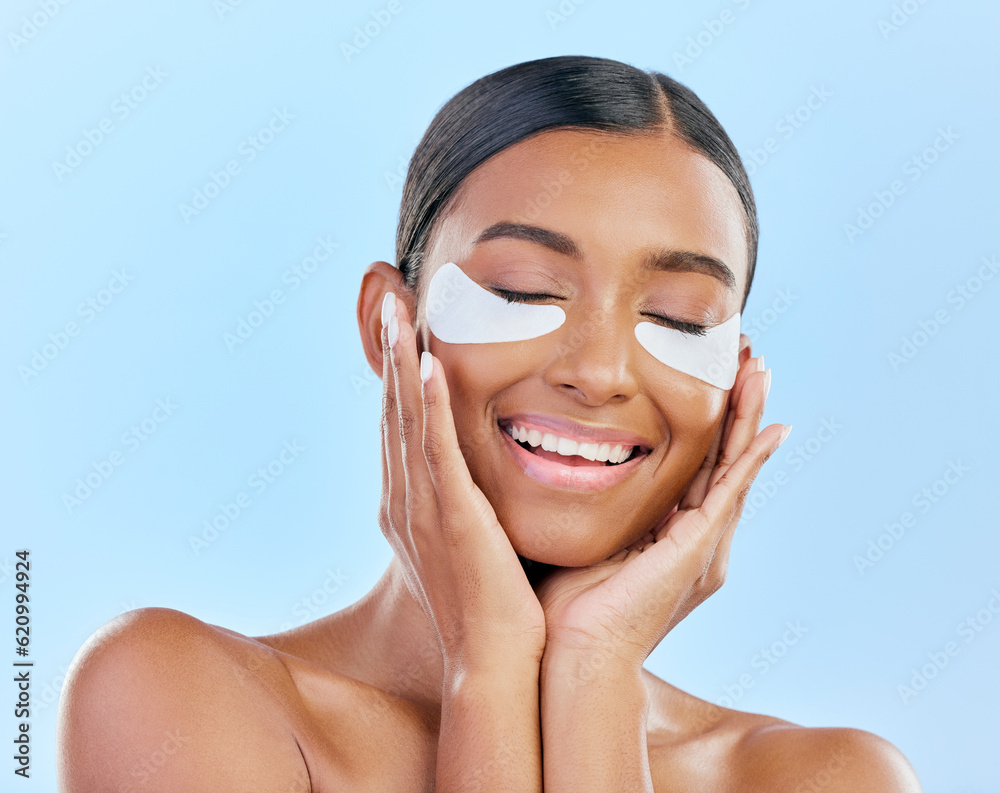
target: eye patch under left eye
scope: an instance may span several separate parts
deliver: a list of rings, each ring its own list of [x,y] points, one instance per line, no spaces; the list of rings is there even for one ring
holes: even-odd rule
[[[724,322],[707,330],[705,334],[700,336],[650,322],[639,322],[635,328],[635,335],[640,343],[652,356],[665,365],[701,380],[713,386],[726,390],[732,388],[738,368],[738,356],[740,325],[740,314],[736,313]]]
[[[510,302],[481,286],[453,262],[447,262],[436,271],[428,286],[426,305],[427,323],[432,332],[440,341],[459,344],[509,342],[531,339],[550,333],[560,327],[566,320],[565,310],[557,306]],[[722,389],[731,389],[736,377],[740,321],[740,314],[735,315],[700,337],[650,322],[640,322],[635,328],[635,336],[642,346],[661,363]]]
[[[435,273],[428,286],[426,308],[428,327],[437,338],[447,343],[489,343],[527,340],[552,332],[564,323],[566,315],[563,309],[551,304],[539,305],[509,302],[481,286],[454,263],[449,262],[442,265]]]

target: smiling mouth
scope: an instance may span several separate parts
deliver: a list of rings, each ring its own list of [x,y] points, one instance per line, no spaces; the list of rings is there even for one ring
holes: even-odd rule
[[[614,463],[609,459],[601,460],[589,458],[580,454],[562,454],[557,451],[543,449],[541,445],[532,445],[528,441],[515,438],[509,424],[498,422],[500,429],[509,436],[521,448],[537,457],[570,467],[615,467],[626,464],[649,453],[648,449],[638,445],[633,446],[630,453],[622,459]],[[602,444],[595,444],[598,448]]]

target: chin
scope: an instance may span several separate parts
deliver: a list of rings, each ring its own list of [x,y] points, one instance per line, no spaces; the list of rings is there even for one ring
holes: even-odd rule
[[[527,571],[533,564],[562,567],[584,567],[599,563],[638,539],[625,537],[616,539],[604,531],[589,527],[586,523],[578,523],[571,528],[564,525],[550,524],[547,531],[538,531],[539,520],[535,519],[528,525],[515,522],[505,523],[501,520],[514,549]]]

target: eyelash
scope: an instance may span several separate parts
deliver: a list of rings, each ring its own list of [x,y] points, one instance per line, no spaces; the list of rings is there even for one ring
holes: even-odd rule
[[[685,333],[696,336],[704,336],[707,331],[706,327],[690,323],[681,322],[668,317],[654,314],[643,314],[668,326]],[[492,287],[493,291],[510,303],[515,302],[526,303],[539,299],[558,299],[551,295],[514,292],[496,287]]]

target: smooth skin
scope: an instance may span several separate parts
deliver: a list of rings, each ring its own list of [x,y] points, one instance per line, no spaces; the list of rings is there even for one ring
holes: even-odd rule
[[[285,633],[250,638],[169,609],[142,609],[121,615],[94,634],[74,660],[59,707],[59,778],[61,791],[484,791],[840,791],[919,792],[918,780],[901,752],[863,729],[802,727],[777,718],[722,708],[681,691],[642,667],[664,635],[724,583],[733,536],[749,486],[779,443],[781,423],[759,429],[771,375],[741,335],[737,381],[726,392],[662,365],[639,346],[632,329],[650,314],[711,326],[739,311],[748,273],[737,193],[714,164],[667,133],[627,137],[553,129],[523,141],[490,159],[466,179],[431,238],[417,290],[410,291],[392,265],[375,261],[363,274],[357,315],[366,356],[383,381],[381,529],[395,556],[372,592],[346,609]],[[535,482],[517,467],[496,420],[516,412],[543,413],[595,428],[625,429],[650,440],[652,451],[624,482],[585,494]],[[429,334],[422,292],[437,266],[453,260],[482,285],[541,295],[567,310],[567,322],[552,334],[517,343],[450,346]],[[729,286],[704,271],[647,272],[640,264],[651,251],[666,248],[710,255],[726,263],[735,277]],[[565,235],[576,251],[510,236],[475,242],[482,231],[499,222],[529,224]],[[518,556],[534,560],[544,576],[527,576]],[[421,379],[422,353],[431,375]]]

